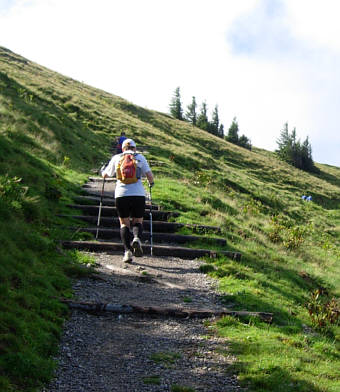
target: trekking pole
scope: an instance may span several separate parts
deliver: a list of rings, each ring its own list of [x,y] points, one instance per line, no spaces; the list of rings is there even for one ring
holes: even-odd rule
[[[152,197],[151,188],[152,188],[149,184],[150,200],[150,253],[152,257],[153,255],[153,241],[152,224]]]
[[[101,194],[100,198],[100,202],[98,216],[97,225],[96,236],[96,240],[98,239],[98,235],[100,222],[101,215],[102,203],[104,190],[105,182],[105,176],[103,179]]]

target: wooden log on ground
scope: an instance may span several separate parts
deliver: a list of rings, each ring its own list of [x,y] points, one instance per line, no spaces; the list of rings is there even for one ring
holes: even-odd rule
[[[99,188],[90,187],[89,189],[82,187],[81,189],[81,193],[87,195],[91,196],[98,197],[100,198],[101,194],[101,190],[97,189]],[[115,199],[114,195],[114,191],[108,192],[105,189],[104,194],[105,198],[111,199]],[[91,189],[92,188],[94,189]]]
[[[83,205],[67,204],[67,207],[80,210],[87,215],[98,216],[99,206],[93,205]],[[155,220],[163,221],[167,221],[171,217],[178,217],[180,213],[176,212],[164,211],[157,210],[153,210],[152,214]],[[105,217],[110,216],[117,216],[117,212],[116,207],[107,207],[105,206],[101,208],[101,216]],[[149,218],[149,211],[145,210],[144,214],[144,218],[147,219]]]
[[[94,182],[100,182],[102,183],[103,181],[103,177],[89,177],[89,181]],[[105,182],[116,182],[116,179],[114,178],[107,178],[106,177]]]
[[[169,233],[159,233],[154,230],[153,235],[153,241],[156,243],[161,243],[182,244],[195,242],[200,241],[208,243],[212,243],[219,246],[225,246],[228,244],[224,238],[208,237],[189,235],[185,235]],[[73,227],[68,228],[73,231],[90,233],[96,235],[98,229],[98,239],[113,240],[119,238],[120,240],[120,228],[101,228],[97,229],[96,227],[79,227],[77,228]],[[150,232],[145,230],[143,233],[143,239],[150,239]]]
[[[95,205],[99,205],[101,198],[100,196],[92,196],[88,195],[88,196],[79,195],[74,197],[74,200],[78,202],[79,204],[90,205],[88,204]],[[102,206],[105,207],[113,207],[117,204],[116,203],[114,198],[106,197],[105,195],[102,199]],[[152,210],[159,210],[159,206],[155,204],[152,204]],[[150,209],[150,204],[146,202],[145,207],[146,211]]]
[[[273,313],[263,312],[236,311],[226,309],[222,310],[198,309],[179,307],[146,306],[145,305],[129,304],[124,305],[120,304],[104,303],[79,302],[62,298],[61,301],[73,309],[78,309],[90,312],[109,312],[121,314],[129,314],[133,313],[165,316],[169,317],[190,318],[198,318],[221,317],[227,315],[235,317],[259,317],[263,322],[272,323]]]
[[[205,249],[188,248],[176,246],[167,246],[155,244],[153,246],[153,256],[163,256],[178,257],[184,259],[194,259],[206,256],[213,258],[215,258],[221,255],[238,261],[241,260],[241,253],[229,251],[216,251]],[[124,248],[121,242],[79,241],[62,241],[62,246],[66,249],[72,249],[85,250],[93,252],[122,252]],[[150,244],[142,244],[144,255],[150,255]]]
[[[222,230],[218,227],[212,226],[197,225],[172,222],[159,221],[153,220],[153,228],[154,232],[174,233],[184,227],[190,228],[193,232],[198,234],[207,233],[213,233],[220,234]],[[75,219],[81,220],[87,222],[91,224],[97,224],[98,216],[75,215],[71,215],[59,214],[56,216],[63,217],[69,217]],[[119,227],[119,221],[117,217],[101,217],[100,227]],[[144,230],[148,230],[150,226],[150,221],[144,218],[143,223]]]

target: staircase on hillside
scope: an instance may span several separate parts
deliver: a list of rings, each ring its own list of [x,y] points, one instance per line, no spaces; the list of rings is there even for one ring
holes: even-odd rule
[[[117,215],[114,196],[115,179],[106,180],[104,193],[103,193],[100,225],[97,229],[97,224],[102,186],[102,179],[98,177],[90,177],[89,182],[82,187],[83,195],[75,197],[75,204],[67,206],[77,212],[71,217],[83,222],[83,226],[72,228],[74,231],[91,233],[95,239],[98,229],[98,240],[80,241],[64,240],[62,244],[64,248],[86,250],[96,252],[118,252],[122,254],[124,249],[120,239],[119,221]],[[170,222],[170,218],[178,216],[178,212],[161,211],[157,205],[152,204],[152,235],[153,241],[152,252],[154,256],[171,256],[186,259],[193,259],[204,256],[214,257],[218,254],[224,255],[233,259],[240,260],[241,254],[236,252],[224,251],[214,251],[207,249],[198,249],[184,246],[200,240],[210,244],[215,244],[219,246],[226,246],[226,240],[218,237],[209,238],[201,235],[205,233],[218,234],[222,231],[218,227]],[[150,202],[147,202],[143,225],[144,229],[143,238],[143,251],[145,255],[150,255],[151,251],[150,238]],[[187,227],[192,231],[193,235],[185,235],[176,233],[183,227]]]

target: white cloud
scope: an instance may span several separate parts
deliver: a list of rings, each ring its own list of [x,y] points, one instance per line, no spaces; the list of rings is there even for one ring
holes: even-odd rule
[[[289,16],[291,30],[293,31],[296,36],[308,42],[312,42],[316,45],[331,49],[337,52],[340,50],[340,32],[339,17],[340,5],[338,0],[323,0],[322,2],[319,0],[286,0],[287,8],[287,12]]]
[[[297,129],[298,137],[310,136],[314,160],[340,166],[340,137],[337,129],[339,92],[339,79],[337,72],[339,62],[340,36],[336,18],[337,1],[291,0],[250,0],[239,2],[229,0],[189,1],[128,0],[14,0],[10,8],[6,0],[6,7],[0,7],[0,44],[34,61],[69,76],[123,97],[139,105],[166,112],[174,89],[180,85],[184,106],[190,104],[193,94],[200,103],[206,99],[209,112],[218,104],[221,119],[227,130],[234,116],[238,118],[241,132],[249,136],[255,146],[270,149],[276,148],[276,140],[285,121]]]

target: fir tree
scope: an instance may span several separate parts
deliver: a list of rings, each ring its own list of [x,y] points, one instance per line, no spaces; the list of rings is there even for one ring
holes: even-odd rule
[[[277,140],[278,148],[276,152],[280,159],[300,169],[307,171],[317,171],[313,161],[312,156],[312,149],[307,136],[306,140],[301,144],[300,140],[297,140],[296,130],[295,127],[290,134],[288,128],[288,123],[284,123],[284,127],[281,131],[279,139]]]
[[[252,147],[250,139],[244,135],[243,134],[240,138],[238,134],[239,132],[238,122],[235,116],[230,127],[229,128],[227,136],[225,136],[225,139],[230,142],[234,144],[238,145],[244,148],[251,150]]]
[[[312,148],[309,142],[309,140],[308,135],[307,137],[303,143],[302,145],[301,152],[302,161],[302,165],[304,168],[304,170],[311,171],[315,171],[316,167],[315,169],[314,163],[312,157]]]
[[[239,130],[238,125],[236,118],[235,116],[230,127],[229,128],[227,136],[224,138],[228,141],[232,143],[237,144],[239,138],[238,134]]]
[[[238,140],[237,144],[242,147],[247,149],[250,150],[252,149],[252,147],[250,139],[244,135],[242,135]]]
[[[200,112],[198,117],[197,120],[197,126],[202,129],[208,131],[209,127],[209,122],[207,114],[207,106],[206,102],[203,102],[201,106]]]
[[[169,106],[170,106],[170,114],[175,118],[181,120],[183,120],[183,112],[181,100],[180,91],[180,87],[177,87],[174,93],[174,95]]]
[[[221,123],[219,127],[218,136],[222,138],[224,138],[224,125]]]
[[[197,122],[197,111],[196,113],[197,105],[196,100],[194,96],[192,98],[192,102],[191,104],[187,106],[186,119],[190,122],[195,126],[196,126]]]
[[[280,136],[277,142],[279,148],[276,152],[280,159],[281,159],[291,164],[292,164],[292,153],[293,149],[291,137],[288,130],[288,123],[284,123],[284,127],[281,131]]]
[[[212,120],[210,126],[210,132],[214,134],[214,135],[218,135],[219,131],[219,118],[218,109],[218,105],[216,105],[212,114]]]

